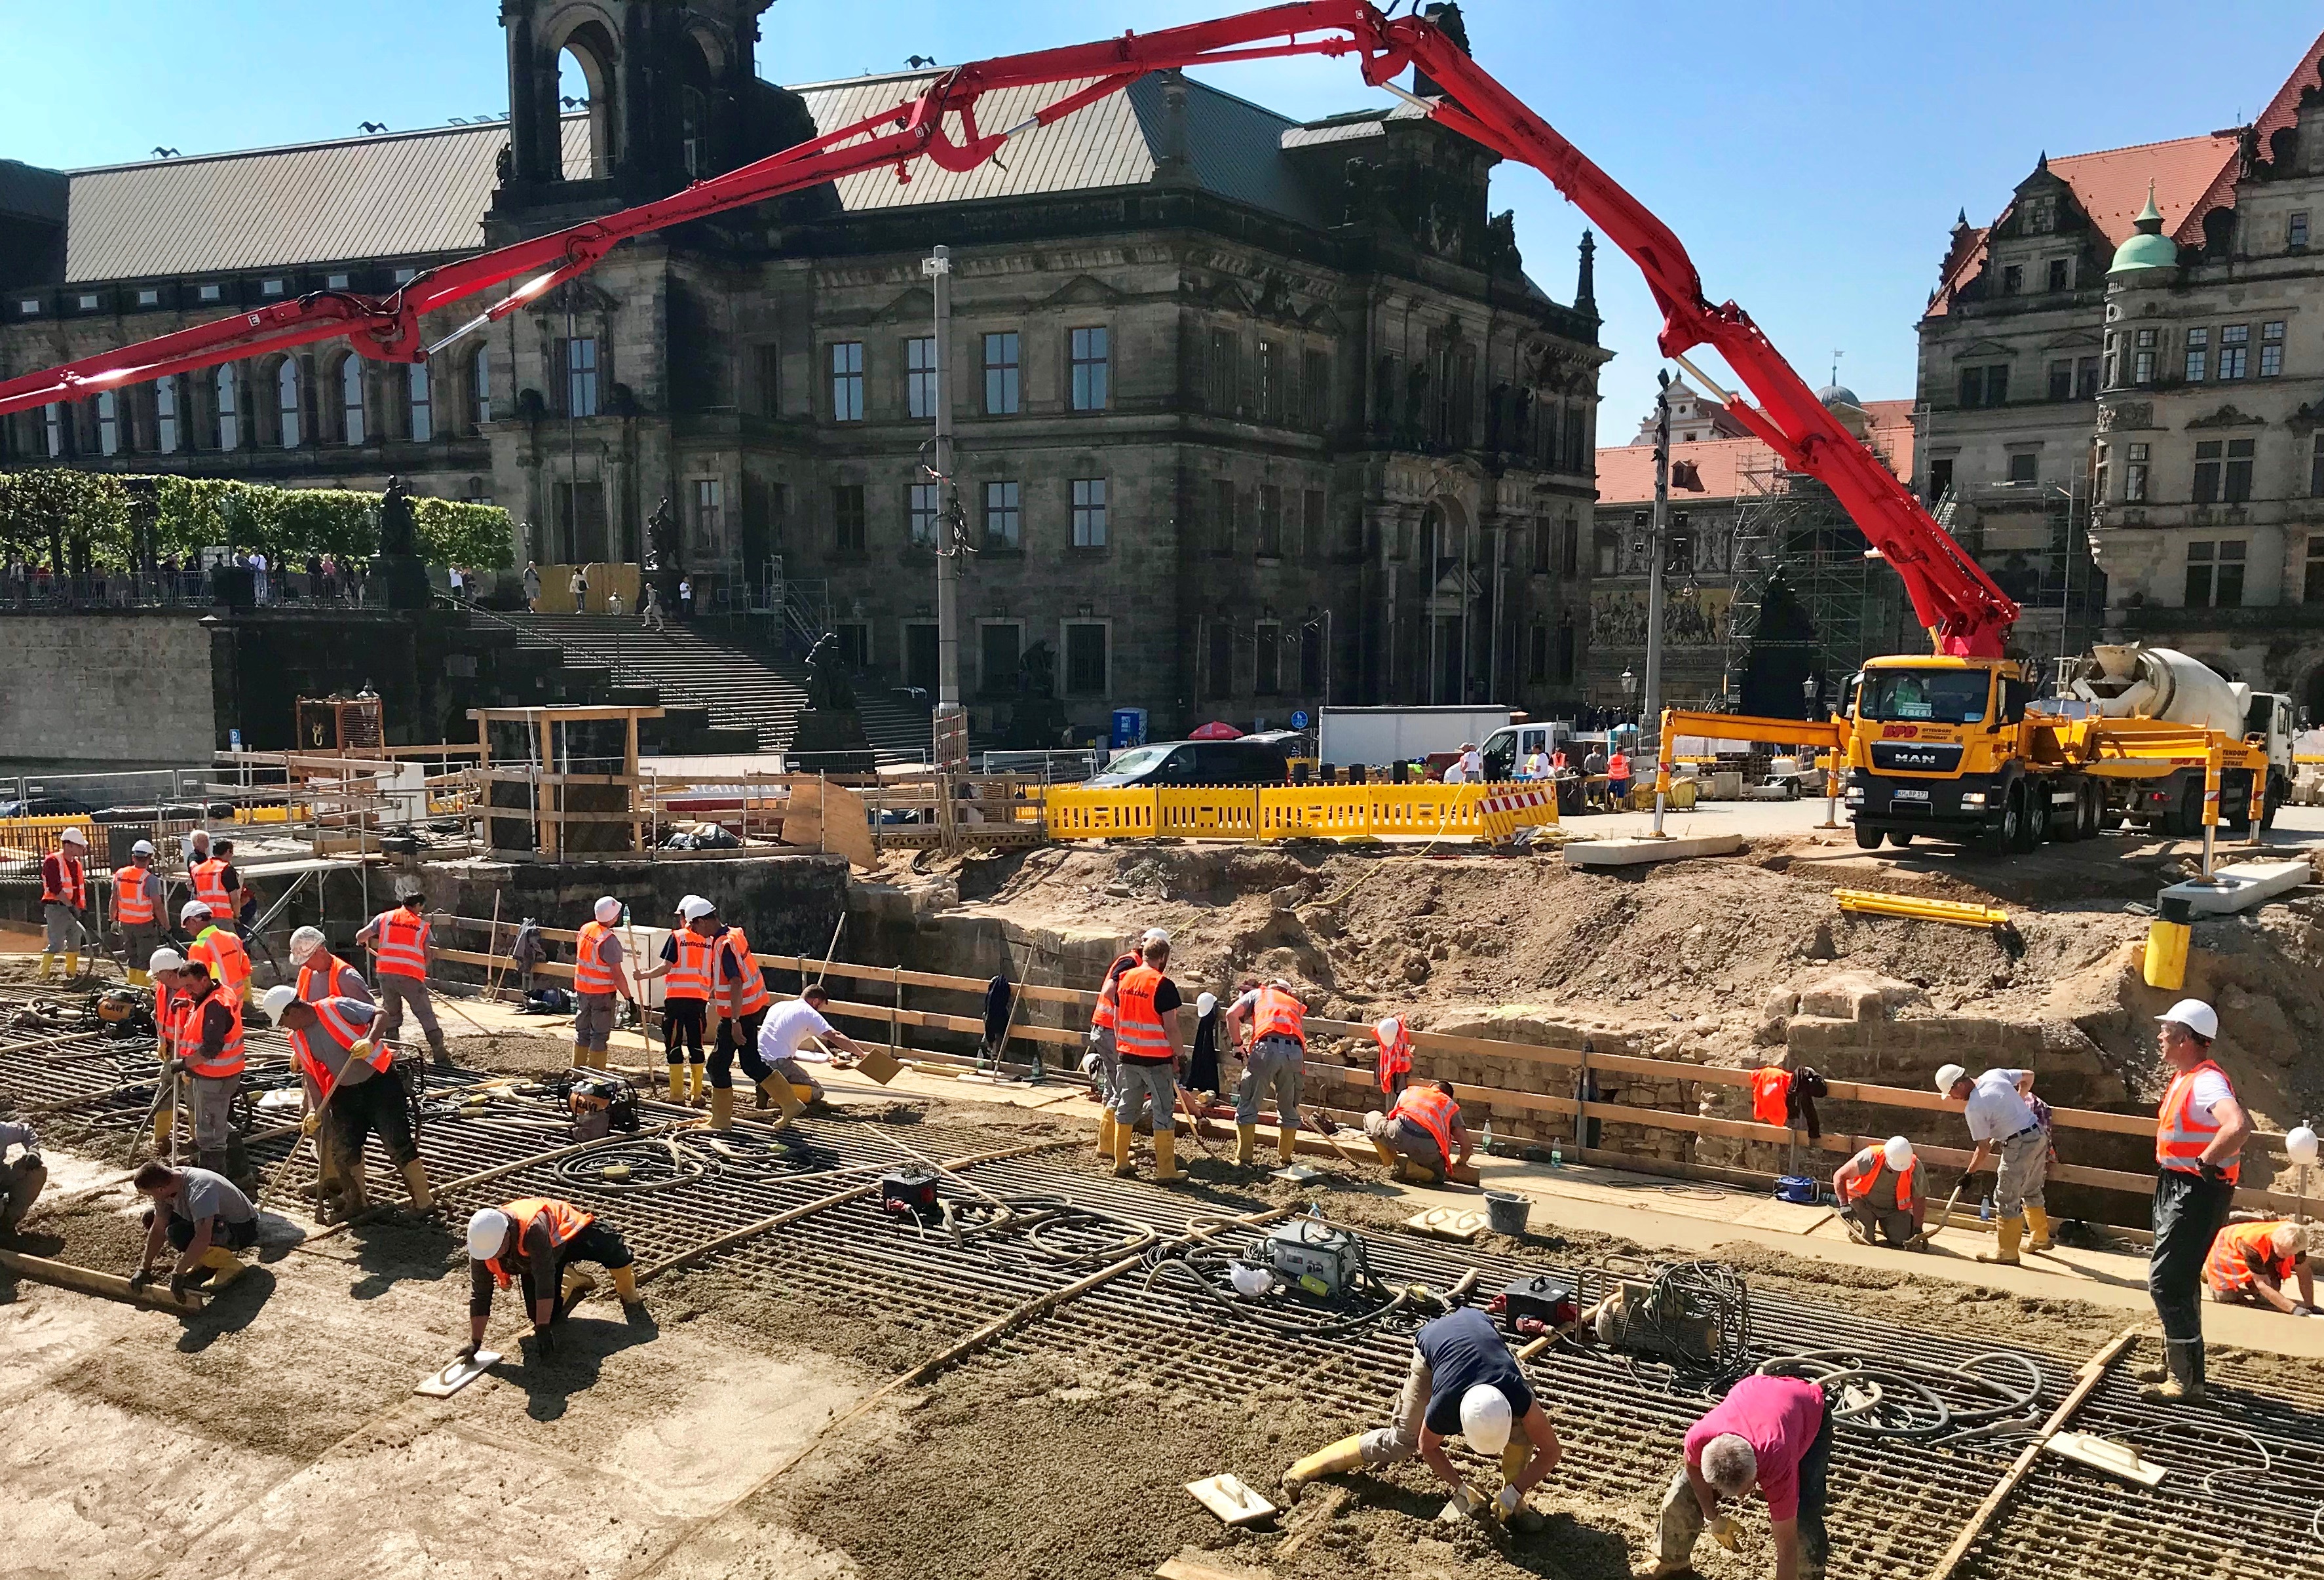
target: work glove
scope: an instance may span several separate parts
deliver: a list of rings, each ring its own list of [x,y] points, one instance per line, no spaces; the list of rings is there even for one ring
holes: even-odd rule
[[[169,1292],[173,1299],[181,1300],[186,1297],[188,1290],[188,1276],[182,1273],[173,1273],[169,1281]]]
[[[538,1358],[544,1361],[552,1358],[555,1353],[554,1340],[549,1326],[537,1326],[532,1332]]]
[[[153,1276],[152,1270],[147,1266],[142,1266],[129,1277],[128,1285],[132,1292],[141,1292],[152,1282]]]
[[[456,1360],[460,1363],[470,1363],[475,1360],[480,1345],[474,1340],[461,1345],[456,1354]]]
[[[1736,1521],[1731,1516],[1721,1514],[1709,1526],[1709,1533],[1720,1546],[1730,1551],[1738,1550],[1740,1530]]]
[[[2225,1170],[2216,1164],[2203,1163],[2199,1168],[2200,1178],[2207,1181],[2216,1183],[2225,1183],[2227,1179]]]
[[[1495,1496],[1493,1506],[1496,1515],[1505,1522],[1513,1517],[1522,1506],[1522,1496],[1514,1486],[1505,1485]]]
[[[359,1039],[349,1049],[352,1058],[357,1061],[367,1062],[373,1058],[375,1052],[375,1045],[368,1039]]]
[[[173,1058],[168,1061],[167,1067],[169,1074],[183,1075],[189,1072],[190,1067],[189,1062],[183,1056]]]
[[[1485,1506],[1486,1501],[1472,1486],[1464,1482],[1459,1485],[1438,1516],[1439,1522],[1455,1522],[1472,1516]]]
[[[320,1127],[322,1117],[320,1110],[308,1112],[302,1118],[300,1128],[302,1137],[312,1137]]]

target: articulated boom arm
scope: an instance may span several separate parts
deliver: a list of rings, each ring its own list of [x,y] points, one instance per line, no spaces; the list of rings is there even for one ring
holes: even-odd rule
[[[1905,582],[1918,615],[1947,653],[1996,656],[2019,609],[1950,539],[1883,464],[1833,419],[1738,306],[1707,304],[1697,271],[1674,233],[1426,21],[1413,15],[1390,20],[1365,0],[1301,0],[1231,17],[1079,46],[995,59],[952,69],[890,109],[658,200],[428,271],[385,297],[328,291],[165,335],[103,355],[0,382],[0,415],[321,340],[346,337],[363,356],[412,364],[591,267],[622,241],[888,165],[905,181],[917,157],[958,172],[993,158],[1011,137],[1053,123],[1156,70],[1306,54],[1357,56],[1365,81],[1385,88],[1410,64],[1449,90],[1428,106],[1435,119],[1504,156],[1538,168],[1641,268],[1665,319],[1660,347],[1673,357],[1705,343],[1717,348],[1763,403],[1730,409],[1790,465],[1824,481]],[[1043,84],[1079,85],[1019,124],[988,133],[977,124],[976,102],[988,90]],[[450,335],[429,345],[420,339],[420,317],[512,284],[516,286]]]

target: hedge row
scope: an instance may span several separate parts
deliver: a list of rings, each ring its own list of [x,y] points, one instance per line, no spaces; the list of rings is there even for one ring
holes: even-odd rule
[[[296,567],[310,556],[334,555],[343,562],[366,560],[377,552],[381,494],[348,491],[281,489],[232,481],[158,476],[153,554],[186,561],[211,546],[263,551],[274,564]],[[0,558],[20,558],[75,571],[127,569],[134,556],[126,477],[44,467],[0,475]],[[413,513],[421,555],[429,564],[489,569],[512,565],[512,531],[503,508],[414,496]]]

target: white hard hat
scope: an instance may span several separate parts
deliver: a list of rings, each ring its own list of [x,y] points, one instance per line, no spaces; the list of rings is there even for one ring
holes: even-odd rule
[[[1147,929],[1141,938],[1141,947],[1158,944],[1167,947],[1171,943],[1171,937],[1167,929],[1157,927]]]
[[[1207,1017],[1217,1008],[1218,1001],[1215,994],[1205,992],[1198,995],[1195,1006],[1197,1010],[1198,1017]]]
[[[497,1256],[506,1238],[512,1222],[507,1214],[496,1208],[487,1207],[477,1210],[469,1220],[467,1231],[467,1247],[472,1260],[487,1260]]]
[[[62,831],[60,837],[62,842],[72,843],[86,845],[88,842],[86,837],[78,827],[69,827]]]
[[[2318,1161],[2319,1147],[2318,1132],[2308,1125],[2302,1124],[2294,1127],[2285,1133],[2285,1150],[2289,1160],[2296,1166],[2312,1166]]]
[[[1508,1442],[1512,1433],[1513,1417],[1509,1401],[1500,1389],[1491,1384],[1479,1383],[1469,1388],[1462,1396],[1460,1406],[1461,1433],[1473,1449],[1489,1456],[1498,1455]]]
[[[150,856],[156,854],[154,845],[150,841],[142,839],[135,842],[131,848],[131,855],[141,855]]]
[[[711,901],[698,895],[689,895],[682,900],[678,909],[678,915],[687,920],[697,919],[714,914],[716,908]]]
[[[325,935],[318,929],[310,926],[302,926],[293,932],[289,941],[289,951],[293,964],[303,964],[326,944]]]
[[[181,922],[189,922],[198,919],[210,919],[213,915],[211,909],[206,902],[198,900],[189,901],[182,907],[180,914]]]
[[[165,971],[176,971],[183,968],[186,964],[184,956],[175,950],[168,947],[161,947],[153,951],[149,960],[148,972],[156,974]]]
[[[285,1009],[298,999],[297,988],[290,984],[278,984],[268,988],[261,1001],[261,1007],[270,1021],[279,1021]]]
[[[1948,1063],[1938,1069],[1934,1077],[1936,1090],[1941,1094],[1949,1094],[1953,1086],[1965,1077],[1967,1074],[1965,1067],[1958,1064]]]
[[[1900,1135],[1892,1137],[1882,1147],[1884,1158],[1888,1169],[1900,1171],[1914,1164],[1915,1154],[1909,1139]]]
[[[622,911],[622,903],[614,897],[605,896],[596,900],[594,909],[595,919],[600,926],[612,926],[618,922]]]
[[[2217,1012],[2210,1005],[2196,999],[2182,999],[2155,1019],[2160,1022],[2174,1022],[2184,1026],[2190,1031],[2208,1041],[2217,1038],[2218,1027]]]
[[[1404,1034],[1404,1025],[1400,1017],[1388,1016],[1383,1018],[1375,1024],[1374,1029],[1376,1037],[1384,1048],[1391,1046]]]

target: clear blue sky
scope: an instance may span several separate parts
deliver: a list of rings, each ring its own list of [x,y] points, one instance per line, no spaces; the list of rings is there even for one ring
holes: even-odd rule
[[[2073,152],[2200,134],[2250,117],[2324,23],[2324,12],[2282,0],[2119,0],[2099,11],[2082,5],[1808,3],[1547,4],[1545,0],[1475,0],[1465,7],[1477,58],[1672,226],[1691,249],[1712,297],[1740,301],[1815,384],[1842,348],[1841,378],[1868,400],[1911,393],[1917,319],[1957,208],[1990,218],[2041,152]],[[504,58],[493,1],[242,0],[191,6],[158,0],[81,0],[70,7],[19,2],[9,17],[0,157],[66,167],[143,158],[159,143],[190,153],[353,134],[366,118],[401,129],[505,109]],[[778,0],[762,19],[761,75],[792,83],[899,69],[914,51],[945,62],[1157,27],[1241,8],[1234,0]],[[1603,437],[1618,441],[1650,402],[1655,365],[1652,304],[1626,260],[1601,250],[1598,290],[1609,349]],[[1529,271],[1556,298],[1569,299],[1581,215],[1529,170],[1498,175],[1494,208],[1514,208]],[[1302,61],[1227,68],[1212,80],[1287,114],[1309,116],[1379,102],[1345,62]]]

